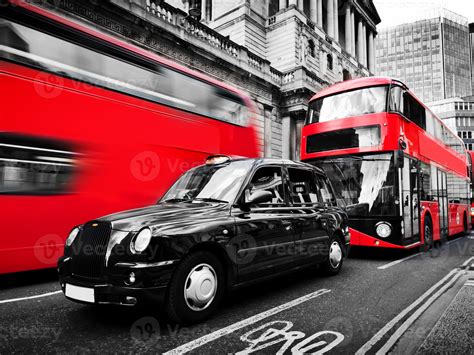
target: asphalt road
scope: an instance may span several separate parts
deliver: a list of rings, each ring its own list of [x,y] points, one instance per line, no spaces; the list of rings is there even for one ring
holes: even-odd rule
[[[342,271],[337,277],[321,277],[316,270],[308,270],[241,290],[229,295],[218,314],[203,324],[183,328],[168,323],[157,309],[144,308],[97,307],[73,303],[65,299],[59,289],[54,270],[0,277],[0,353],[25,353],[90,352],[123,353],[138,352],[161,353],[165,352],[178,353],[184,351],[202,354],[224,354],[242,351],[259,353],[324,352],[343,354],[361,352],[374,353],[385,345],[409,317],[428,302],[430,297],[436,293],[440,296],[464,277],[459,270],[474,254],[474,232],[471,236],[454,239],[431,252],[402,254],[388,251],[358,251],[346,260]],[[429,328],[417,339],[421,345]]]

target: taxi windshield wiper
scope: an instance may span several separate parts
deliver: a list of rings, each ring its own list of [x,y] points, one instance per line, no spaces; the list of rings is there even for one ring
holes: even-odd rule
[[[196,198],[192,200],[197,201],[212,202],[223,203],[228,203],[228,201],[221,200],[213,198]]]

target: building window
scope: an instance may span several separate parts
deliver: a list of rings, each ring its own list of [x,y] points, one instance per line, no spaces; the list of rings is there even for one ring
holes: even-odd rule
[[[311,39],[309,39],[308,44],[308,51],[310,56],[314,58],[315,56],[315,44],[313,40]]]
[[[352,75],[351,74],[347,69],[343,69],[343,79],[344,81],[352,79]]]
[[[271,17],[275,15],[280,9],[279,8],[279,0],[270,0],[269,3],[268,13],[269,17]]]
[[[327,57],[327,66],[328,70],[333,70],[333,58],[331,54],[328,54]]]

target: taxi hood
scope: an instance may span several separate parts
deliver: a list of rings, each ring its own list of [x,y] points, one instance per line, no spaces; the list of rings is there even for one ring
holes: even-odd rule
[[[100,218],[99,220],[111,223],[114,230],[127,231],[125,232],[137,231],[145,227],[149,227],[153,230],[153,234],[160,233],[166,234],[172,231],[174,235],[177,230],[184,230],[215,221],[216,219],[227,218],[230,214],[229,206],[227,203],[189,202],[181,202],[179,203],[162,203],[147,207],[125,211],[113,214]]]

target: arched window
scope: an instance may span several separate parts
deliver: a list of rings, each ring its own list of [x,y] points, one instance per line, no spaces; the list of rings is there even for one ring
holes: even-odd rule
[[[352,79],[351,73],[346,69],[343,69],[343,79],[344,81]]]
[[[315,44],[313,40],[311,39],[309,39],[308,42],[308,54],[312,57],[314,58],[315,56]]]
[[[327,57],[327,66],[328,70],[333,70],[333,58],[331,54],[328,54]]]

